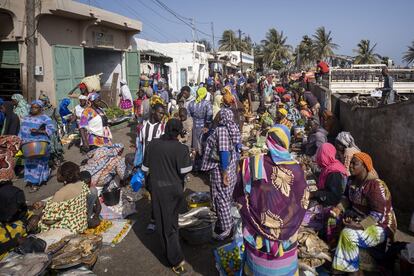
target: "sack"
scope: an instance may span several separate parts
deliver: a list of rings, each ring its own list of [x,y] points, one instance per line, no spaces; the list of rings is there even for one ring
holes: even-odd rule
[[[23,254],[22,255],[30,253],[43,253],[47,247],[47,243],[43,240],[34,236],[28,236],[21,245],[17,247],[14,251],[19,254]]]

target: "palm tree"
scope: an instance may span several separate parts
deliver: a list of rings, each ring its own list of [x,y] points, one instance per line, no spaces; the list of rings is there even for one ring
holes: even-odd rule
[[[297,47],[294,54],[295,62],[297,68],[301,68],[310,66],[315,61],[314,44],[313,40],[308,36],[306,35],[304,36],[303,36],[302,40]]]
[[[357,44],[358,48],[353,51],[357,53],[357,55],[354,61],[355,64],[374,64],[378,62],[381,57],[380,56],[380,55],[374,52],[377,44],[371,45],[371,44],[370,40],[367,40],[363,39]]]
[[[224,51],[237,51],[238,49],[239,40],[236,36],[235,32],[232,30],[225,30],[222,35],[222,37],[219,41],[219,50]]]
[[[257,71],[262,72],[264,68],[263,69],[264,62],[264,58],[263,49],[262,45],[258,44],[253,46],[255,47],[253,48],[254,52],[254,66]]]
[[[319,27],[313,36],[314,45],[314,49],[316,56],[317,59],[325,59],[325,58],[333,56],[334,54],[333,50],[339,48],[339,45],[336,44],[332,42],[333,40],[331,33],[331,31],[326,32],[325,27]]]
[[[414,63],[414,41],[412,41],[412,45],[410,46],[408,46],[408,50],[404,53],[403,57],[403,61],[409,63],[407,64]]]
[[[290,45],[286,44],[287,38],[283,33],[283,30],[279,33],[275,28],[271,28],[266,35],[266,39],[262,40],[263,50],[263,55],[266,65],[275,69],[281,69],[273,67],[280,67],[290,58],[291,52],[292,47]]]

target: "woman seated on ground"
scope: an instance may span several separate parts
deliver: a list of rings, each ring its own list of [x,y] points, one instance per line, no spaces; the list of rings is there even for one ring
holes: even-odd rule
[[[117,182],[117,186],[120,187],[120,181],[125,179],[128,175],[127,170],[125,159],[122,155],[124,148],[123,144],[115,144],[111,146],[104,146],[91,151],[87,153],[87,158],[86,163],[81,166],[81,171],[89,171],[92,176],[91,186],[96,187],[94,186],[102,187],[108,184],[112,181]]]
[[[328,132],[323,128],[320,125],[317,120],[313,119],[309,121],[309,136],[307,140],[303,142],[304,151],[306,155],[310,156],[314,156],[316,153],[318,149],[322,144],[327,142],[327,136]]]
[[[346,185],[347,179],[348,174],[343,164],[335,158],[336,154],[336,149],[332,144],[328,143],[324,143],[319,148],[316,154],[316,161],[321,170],[318,183],[317,182],[318,190],[312,193],[310,198],[317,201],[324,207],[332,206],[336,206],[340,201],[342,197]]]
[[[245,275],[294,275],[298,272],[297,233],[305,214],[309,202],[308,200],[309,194],[304,176],[304,172],[300,165],[289,155],[290,133],[287,127],[283,125],[277,125],[269,130],[267,140],[269,151],[268,155],[260,155],[243,160],[241,171],[241,181],[236,186],[234,194],[235,201],[242,205],[240,212],[243,224],[243,230],[246,258]]]
[[[359,248],[367,248],[376,246],[386,241],[387,238],[393,239],[394,234],[397,226],[396,218],[393,210],[390,191],[385,183],[379,179],[377,174],[375,173],[371,157],[367,153],[360,152],[355,154],[351,161],[350,168],[351,174],[350,181],[346,190],[344,199],[337,207],[332,210],[332,215],[338,217],[342,215],[345,228],[341,232],[332,266],[334,270],[344,272],[352,273],[359,271]]]
[[[52,229],[67,229],[74,233],[81,233],[86,230],[88,226],[87,207],[87,197],[89,193],[89,186],[80,180],[80,169],[78,165],[72,162],[65,162],[58,168],[57,175],[57,180],[65,185],[58,190],[50,200],[48,200],[43,210],[43,214],[39,226],[42,232]]]
[[[14,156],[20,148],[20,139],[16,136],[0,136],[0,209],[0,260],[4,258],[8,253],[23,242],[24,238],[27,234],[36,230],[39,217],[31,215],[28,211],[24,192],[20,189],[12,185],[12,181],[15,177],[14,170]]]
[[[339,161],[343,163],[349,174],[349,169],[351,160],[354,154],[361,151],[356,145],[354,139],[350,133],[348,132],[340,132],[336,138],[335,142],[335,146],[337,151],[337,157]]]

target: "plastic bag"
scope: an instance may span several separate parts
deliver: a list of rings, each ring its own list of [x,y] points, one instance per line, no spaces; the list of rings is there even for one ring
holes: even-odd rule
[[[141,188],[143,185],[144,180],[145,176],[141,169],[138,169],[138,170],[133,176],[131,179],[130,183],[131,187],[134,192],[138,192]]]

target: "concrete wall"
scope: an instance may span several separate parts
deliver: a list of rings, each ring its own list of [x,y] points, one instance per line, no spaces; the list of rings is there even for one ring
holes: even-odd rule
[[[369,153],[373,159],[374,165],[380,176],[387,184],[391,191],[393,199],[394,206],[404,212],[413,212],[413,205],[409,197],[414,195],[414,99],[405,102],[377,108],[369,108],[361,107],[354,109],[339,95],[334,94],[330,98],[333,113],[338,117],[342,129],[351,133],[355,139],[358,146],[365,152]],[[314,86],[313,91],[317,97],[324,98],[324,93],[329,91],[325,88]]]

